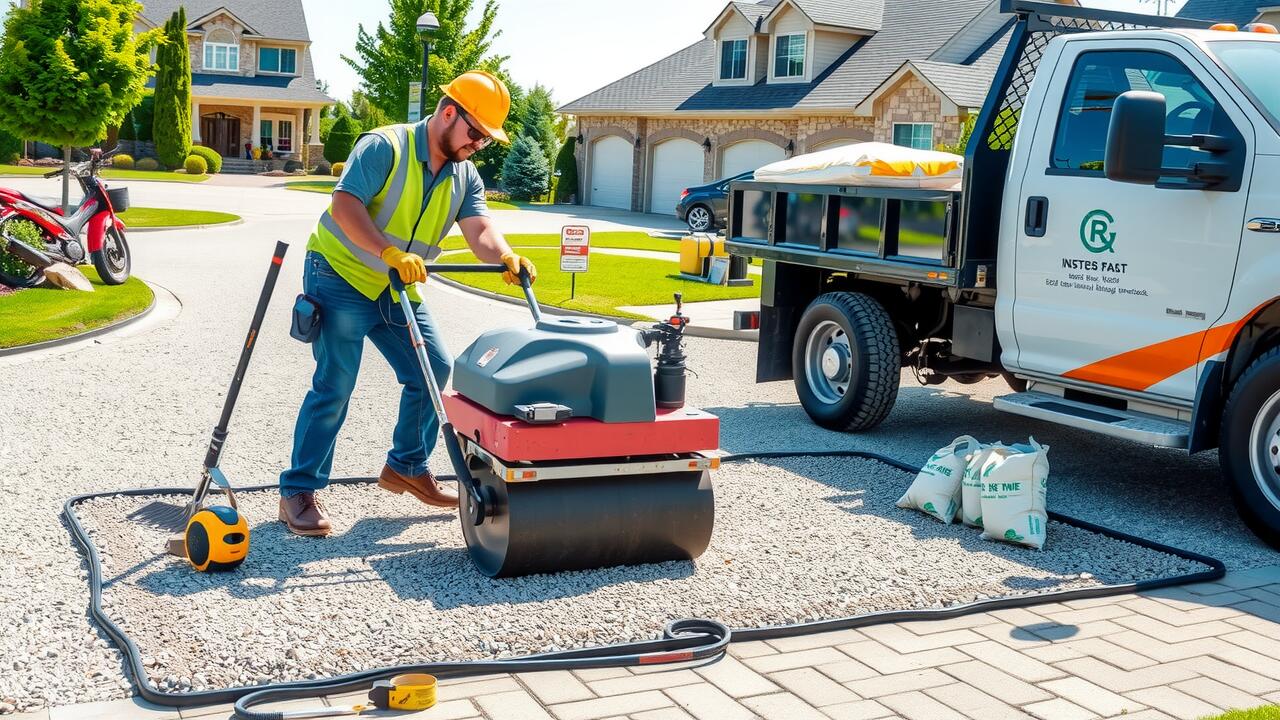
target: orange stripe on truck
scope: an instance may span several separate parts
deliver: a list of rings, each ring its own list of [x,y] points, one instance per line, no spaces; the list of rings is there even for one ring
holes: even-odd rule
[[[1065,373],[1064,377],[1077,380],[1137,391],[1144,390],[1230,348],[1237,334],[1269,302],[1259,306],[1239,320],[1115,355]]]

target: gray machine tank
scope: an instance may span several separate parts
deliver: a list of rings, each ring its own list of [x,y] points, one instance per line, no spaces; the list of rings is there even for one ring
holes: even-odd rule
[[[455,359],[452,378],[454,390],[498,415],[515,415],[515,406],[549,403],[571,407],[573,417],[589,417],[610,423],[655,421],[655,399],[652,367],[640,332],[608,320],[566,316],[555,316],[542,318],[533,328],[505,328],[484,333]]]

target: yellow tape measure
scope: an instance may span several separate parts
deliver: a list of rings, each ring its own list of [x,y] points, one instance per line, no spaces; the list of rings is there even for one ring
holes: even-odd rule
[[[389,680],[378,681],[372,687],[369,693],[369,700],[380,709],[409,710],[413,711],[431,708],[436,703],[437,681],[435,677],[429,674],[414,673],[395,676]]]

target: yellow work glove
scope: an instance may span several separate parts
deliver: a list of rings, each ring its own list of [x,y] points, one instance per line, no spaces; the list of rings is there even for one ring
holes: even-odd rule
[[[521,268],[528,271],[531,285],[536,280],[537,274],[536,267],[529,259],[510,251],[501,255],[501,261],[509,270],[503,273],[503,280],[510,285],[520,285],[519,275]]]
[[[408,284],[426,281],[427,275],[423,258],[417,254],[405,252],[394,246],[389,246],[381,253],[381,257],[390,268],[396,269],[403,283]]]

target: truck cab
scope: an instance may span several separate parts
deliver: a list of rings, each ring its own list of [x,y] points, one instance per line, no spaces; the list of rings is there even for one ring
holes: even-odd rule
[[[997,409],[1153,445],[1200,451],[1220,446],[1220,460],[1243,518],[1261,538],[1280,545],[1280,76],[1280,37],[1268,26],[1238,28],[1008,0],[1005,8],[1018,16],[1005,58],[969,143],[961,192],[736,183],[730,194],[729,251],[765,259],[757,380],[794,379],[801,403],[818,424],[847,431],[874,427],[892,407],[902,366],[912,367],[925,383],[1005,377],[1014,391],[993,401]],[[921,253],[920,230],[931,216],[934,244]],[[862,222],[880,233],[856,233],[857,209],[879,216]],[[814,206],[810,227],[801,223],[806,202]]]

